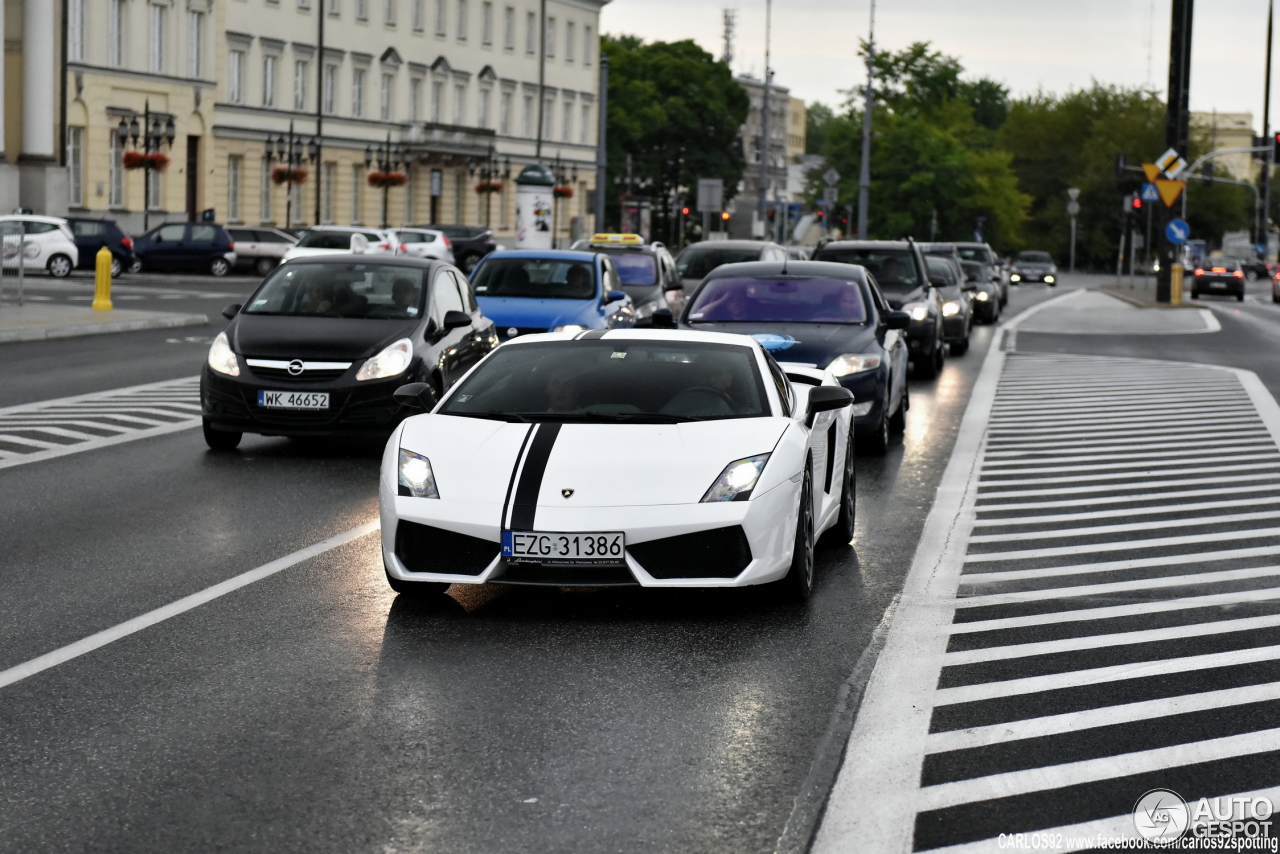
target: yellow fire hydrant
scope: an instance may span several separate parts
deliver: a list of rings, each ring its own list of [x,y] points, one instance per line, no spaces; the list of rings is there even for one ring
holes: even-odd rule
[[[109,311],[113,309],[111,298],[111,287],[112,277],[111,272],[113,257],[111,250],[104,245],[96,255],[95,264],[95,293],[92,310]]]

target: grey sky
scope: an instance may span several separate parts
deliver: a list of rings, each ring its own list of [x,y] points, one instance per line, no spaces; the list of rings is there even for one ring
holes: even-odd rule
[[[958,56],[970,76],[988,75],[1004,83],[1016,94],[1086,88],[1093,81],[1139,86],[1151,82],[1163,93],[1166,82],[1171,0],[879,0],[877,7],[877,42],[886,49],[897,49],[917,40],[931,41],[939,50]],[[773,7],[773,44],[775,80],[809,102],[819,100],[832,104],[843,99],[837,92],[865,80],[856,52],[859,38],[867,34],[870,0],[775,0]],[[1261,125],[1267,0],[1202,0],[1196,4],[1191,101],[1193,110],[1249,111]],[[764,0],[614,0],[603,10],[601,28],[608,34],[631,33],[650,41],[691,38],[718,56],[722,53],[722,8],[738,9],[734,71],[761,73],[764,62]],[[1280,124],[1280,86],[1273,85],[1272,125]],[[1273,60],[1280,67],[1280,52]]]

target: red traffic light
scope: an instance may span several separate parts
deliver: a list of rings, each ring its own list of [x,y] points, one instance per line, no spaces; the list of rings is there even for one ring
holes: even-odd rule
[[[1135,210],[1140,210],[1143,206],[1143,202],[1141,198],[1135,197],[1132,201],[1132,208]]]
[[[722,221],[726,221],[730,219],[730,214],[726,211],[727,212],[722,212],[721,217]]]
[[[685,206],[686,207],[682,207],[681,212],[682,215],[687,216],[690,212],[690,211],[689,207]]]

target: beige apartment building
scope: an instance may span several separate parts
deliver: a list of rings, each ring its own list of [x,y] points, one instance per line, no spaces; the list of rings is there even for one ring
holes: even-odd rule
[[[1221,113],[1215,112],[1192,112],[1190,119],[1192,133],[1201,138],[1208,145],[1209,151],[1253,147],[1255,134],[1252,113]],[[1250,152],[1226,154],[1214,159],[1219,174],[1250,182],[1257,180],[1258,163]]]
[[[538,156],[539,0],[68,0],[67,195],[72,210],[113,217],[135,233],[144,222],[194,218],[211,209],[217,222],[286,225],[325,223],[380,224],[384,191],[368,185],[366,158],[397,160],[407,183],[386,190],[387,220],[392,225],[433,221],[491,225],[500,237],[510,237],[514,224],[514,177]],[[599,68],[599,11],[608,0],[547,0],[541,160],[550,166],[558,159],[575,193],[557,217],[564,235],[575,217],[584,217],[594,176]],[[170,164],[161,174],[123,168],[127,150],[145,147],[148,110]],[[272,181],[273,171],[283,164],[266,143],[288,135],[291,126],[307,179],[291,188]],[[485,164],[499,172],[500,193],[477,193]],[[136,147],[131,132],[121,145],[117,128],[141,128]]]

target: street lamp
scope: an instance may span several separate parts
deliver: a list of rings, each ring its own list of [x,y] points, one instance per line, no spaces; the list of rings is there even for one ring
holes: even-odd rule
[[[293,124],[291,120],[288,133],[276,137],[268,136],[265,145],[265,153],[269,164],[273,158],[279,161],[288,169],[288,175],[285,181],[280,183],[286,183],[290,186],[286,196],[286,209],[285,228],[293,226],[292,215],[293,190],[296,185],[301,184],[303,179],[297,173],[303,161],[314,162],[318,153],[318,142],[314,136],[304,143],[303,138],[295,133]]]
[[[149,98],[145,103],[141,125],[137,114],[133,114],[127,122],[123,117],[114,132],[121,149],[131,142],[133,147],[143,149],[144,187],[144,231],[149,230],[151,172],[163,168],[163,163],[156,165],[150,157],[154,153],[161,153],[165,145],[171,147],[176,137],[175,119],[169,115],[162,126],[160,115],[153,117],[149,111]]]
[[[468,173],[473,176],[479,170],[481,182],[485,187],[485,226],[489,228],[491,217],[491,200],[493,193],[492,183],[497,179],[509,180],[511,173],[511,164],[509,155],[499,162],[495,147],[491,142],[484,160],[479,164],[473,160],[468,162]]]
[[[364,157],[366,168],[370,167],[376,157],[378,165],[378,171],[386,176],[380,182],[383,193],[381,219],[381,228],[388,228],[388,201],[389,189],[392,184],[390,173],[397,171],[401,165],[407,163],[408,157],[407,149],[401,145],[394,145],[391,141],[391,136],[388,132],[385,142],[380,144],[376,149],[371,145],[367,145]],[[403,179],[396,184],[403,183]]]

